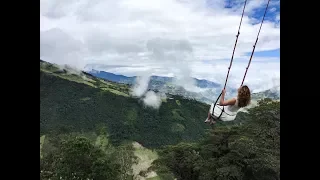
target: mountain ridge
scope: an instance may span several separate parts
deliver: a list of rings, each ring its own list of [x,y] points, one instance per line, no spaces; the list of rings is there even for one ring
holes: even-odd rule
[[[158,93],[159,92],[162,94],[178,95],[188,99],[193,99],[204,103],[209,104],[213,103],[217,98],[217,96],[221,93],[222,85],[217,83],[206,80],[194,78],[196,82],[197,91],[192,91],[174,83],[174,77],[152,76],[151,75],[147,90],[151,90]],[[125,76],[103,71],[98,71],[93,69],[89,71],[85,71],[73,72],[74,73],[81,73],[89,77],[96,78],[100,78],[106,81],[111,82],[115,82],[121,84],[128,85],[130,89],[135,83],[137,76],[130,76],[132,77]],[[263,98],[270,98],[274,100],[280,100],[280,85],[275,87],[261,92],[252,93],[252,100],[255,101],[259,100]],[[62,72],[66,72],[66,69],[70,71],[75,71],[71,67],[67,66],[61,66],[50,63],[40,59],[40,63],[45,64],[52,67],[57,66],[56,69]],[[227,88],[226,98],[228,98],[236,96],[237,90],[234,88]]]
[[[88,73],[104,79],[106,79],[120,83],[124,83],[133,84],[137,76],[126,76],[109,72],[104,71],[100,71],[93,69],[90,71],[85,71]],[[221,85],[217,83],[204,79],[192,78],[192,79],[196,81],[198,87],[203,88],[213,88],[220,87]],[[150,75],[150,80],[154,80],[164,82],[173,82],[174,78],[175,77],[169,77],[152,75],[151,77]]]
[[[212,103],[217,97],[220,93],[222,85],[208,80],[202,79],[192,78],[196,81],[196,86],[204,90],[200,92],[195,92],[189,91],[182,87],[181,86],[173,85],[174,77],[170,77],[156,76],[151,76],[148,88],[152,90],[157,91],[161,90],[168,93],[176,95],[180,95],[188,98],[195,99],[202,102],[208,103]],[[135,83],[136,76],[125,76],[103,71],[98,71],[93,69],[86,72],[92,75],[106,80],[113,81],[119,83],[129,84],[131,85]],[[256,100],[264,98],[270,98],[274,100],[280,100],[280,86],[277,86],[270,89],[254,93],[252,93],[252,100]],[[235,96],[237,91],[235,88],[228,88],[227,96]]]

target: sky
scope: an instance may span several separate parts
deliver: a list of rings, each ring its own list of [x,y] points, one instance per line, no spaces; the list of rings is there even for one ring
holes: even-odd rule
[[[226,77],[240,21],[244,0],[112,0],[40,0],[40,58],[46,61],[59,64],[67,64],[82,70],[96,69],[128,76],[153,75],[185,77],[193,77],[212,81],[223,84]],[[268,89],[280,85],[280,0],[271,0],[266,16],[245,82],[250,87],[255,91]],[[267,0],[248,0],[245,11],[233,63],[229,74],[228,86],[236,87],[240,85],[249,60],[267,2]]]

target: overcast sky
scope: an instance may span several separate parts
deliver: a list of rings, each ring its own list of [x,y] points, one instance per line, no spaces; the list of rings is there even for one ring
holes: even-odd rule
[[[40,58],[46,61],[61,64],[68,64],[81,69],[96,69],[129,76],[138,75],[148,72],[154,75],[169,76],[187,76],[210,80],[219,83],[224,83],[231,57],[241,16],[244,0],[98,0],[40,0]],[[280,79],[280,2],[276,0],[271,0],[259,39],[245,83],[255,90],[266,89],[279,85]],[[254,44],[267,1],[263,0],[248,0],[242,25],[228,85],[236,87],[240,85]]]

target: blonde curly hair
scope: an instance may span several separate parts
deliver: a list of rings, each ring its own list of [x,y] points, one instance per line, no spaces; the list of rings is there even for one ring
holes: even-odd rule
[[[246,106],[250,104],[251,98],[251,93],[249,88],[247,87],[249,86],[243,85],[245,86],[241,86],[238,90],[238,97],[237,95],[238,102],[238,106],[241,108]]]

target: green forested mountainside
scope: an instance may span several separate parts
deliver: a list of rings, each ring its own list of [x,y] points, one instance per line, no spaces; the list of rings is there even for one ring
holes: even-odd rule
[[[269,180],[275,180],[280,179],[280,102],[274,102],[270,99],[265,99],[260,101],[258,106],[249,110],[246,123],[240,126],[224,127],[218,127],[208,134],[205,139],[196,143],[181,143],[172,146],[168,146],[160,151],[160,158],[154,162],[151,169],[155,169],[159,175],[166,179],[170,179],[175,176],[178,180],[256,180],[260,179]]]
[[[156,147],[169,144],[175,144],[181,141],[195,141],[203,137],[206,130],[211,128],[203,122],[206,116],[209,106],[194,100],[188,100],[178,96],[173,96],[173,99],[168,99],[163,102],[159,110],[146,107],[139,100],[123,95],[119,95],[120,90],[116,91],[110,91],[103,88],[97,88],[103,84],[107,84],[102,81],[95,79],[100,82],[98,87],[96,82],[91,81],[77,82],[81,80],[74,80],[77,75],[67,75],[63,78],[61,74],[54,73],[47,70],[40,70],[40,135],[47,134],[74,132],[85,132],[96,131],[97,127],[105,125],[110,136],[111,141],[116,144],[129,139],[137,141],[147,147]]]
[[[246,120],[242,125],[228,126],[220,126],[215,128],[207,133],[205,138],[195,143],[180,143],[156,149],[159,155],[158,159],[153,162],[151,167],[144,171],[140,171],[139,175],[144,176],[151,172],[156,172],[157,176],[148,179],[171,180],[175,179],[182,180],[256,180],[260,179],[271,180],[276,180],[280,179],[280,102],[272,102],[269,98],[259,102],[259,106],[252,108],[246,116]],[[40,139],[40,152],[43,151],[40,160],[40,179],[122,179],[132,180],[138,178],[133,173],[133,165],[137,163],[138,159],[134,154],[133,146],[128,142],[124,141],[121,145],[115,147],[108,140],[108,134],[103,126],[95,132],[91,133],[74,133],[58,134],[57,136],[49,135],[43,135]]]
[[[94,77],[82,72],[72,72],[72,69],[62,69],[45,62],[40,62],[40,179],[122,179],[132,180],[142,176],[148,179],[172,180],[176,178],[180,180],[225,180],[255,180],[259,179],[272,180],[280,179],[280,102],[275,102],[270,99],[264,99],[246,113],[239,112],[235,121],[218,123],[213,129],[203,122],[209,109],[209,105],[177,96],[164,100],[159,110],[145,107],[142,102],[129,96],[129,86],[105,81]],[[145,157],[152,156],[151,160],[157,158],[149,169],[145,169],[146,161],[138,158],[136,154],[141,155],[148,152]],[[137,141],[152,151],[135,150],[132,141]],[[157,174],[149,178],[147,176],[153,173]],[[153,152],[159,154],[154,156]],[[149,164],[150,159],[146,159]]]

